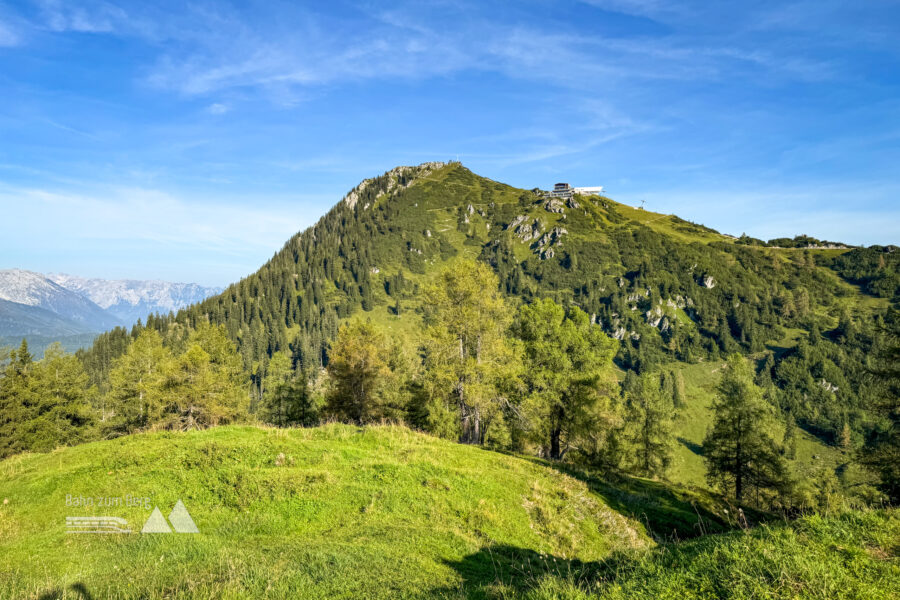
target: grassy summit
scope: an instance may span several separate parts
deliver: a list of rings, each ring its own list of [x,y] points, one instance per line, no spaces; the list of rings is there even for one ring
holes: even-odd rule
[[[647,532],[666,528],[679,537],[723,528],[723,509],[706,499],[644,480],[605,481],[562,472],[542,462],[444,441],[398,427],[357,427],[330,425],[318,428],[282,430],[229,426],[200,432],[143,434],[58,450],[49,454],[16,456],[0,463],[0,496],[10,502],[0,505],[0,598],[392,598],[415,597],[582,597],[589,591],[617,597],[653,597],[702,584],[696,597],[715,598],[733,579],[749,597],[763,597],[766,590],[799,591],[797,597],[886,597],[889,576],[897,574],[898,521],[892,512],[830,522],[821,521],[712,536],[684,544],[657,547]],[[139,531],[155,505],[166,516],[181,498],[200,530],[200,534],[67,535],[66,516],[119,516]],[[147,506],[66,506],[66,496],[78,497],[149,498]],[[769,572],[779,560],[786,560],[785,581]],[[790,587],[793,576],[803,579],[801,587]],[[755,554],[745,564],[742,552]]]

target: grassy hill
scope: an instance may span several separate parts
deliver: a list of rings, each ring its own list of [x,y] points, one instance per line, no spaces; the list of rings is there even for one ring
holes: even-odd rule
[[[815,554],[794,561],[811,594],[796,597],[823,597],[832,584],[851,582],[850,592],[873,591],[869,598],[881,598],[886,575],[896,572],[898,522],[892,512],[829,524],[814,521],[789,528],[713,536],[685,546],[658,546],[654,539],[676,539],[730,528],[732,509],[708,496],[638,479],[607,481],[539,461],[447,442],[402,428],[330,425],[318,428],[281,430],[249,427],[224,427],[200,432],[143,434],[7,459],[0,466],[0,598],[382,598],[515,596],[528,592],[543,597],[584,597],[585,589],[632,597],[620,590],[682,589],[698,576],[688,559],[719,563],[705,578],[740,577],[746,590],[784,587],[784,582],[765,579],[755,588],[746,586],[783,554],[839,544],[841,550],[825,558]],[[156,506],[166,516],[180,498],[198,526],[200,534],[66,535],[68,516],[118,516],[137,532]],[[755,550],[754,570],[743,573],[738,556],[747,547]],[[72,498],[94,498],[93,507],[72,506]],[[825,581],[812,581],[820,557]],[[147,498],[146,505],[127,506],[131,498]],[[610,568],[622,573],[611,580]]]

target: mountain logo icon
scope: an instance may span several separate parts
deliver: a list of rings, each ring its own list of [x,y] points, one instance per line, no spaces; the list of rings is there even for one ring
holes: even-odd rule
[[[172,533],[173,531],[177,533],[199,533],[199,530],[193,520],[180,498],[168,516],[168,522],[163,516],[159,508],[155,506],[150,516],[145,523],[141,531],[142,534],[149,533]]]

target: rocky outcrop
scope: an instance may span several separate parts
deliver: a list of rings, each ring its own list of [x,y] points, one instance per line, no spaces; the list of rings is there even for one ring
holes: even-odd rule
[[[382,177],[366,179],[344,197],[343,202],[347,204],[351,209],[355,208],[364,191],[377,182],[383,182],[383,188],[378,191],[376,198],[389,194],[398,189],[409,187],[418,179],[427,176],[437,169],[444,167],[448,163],[438,162],[427,162],[416,166],[399,166],[385,173]],[[368,209],[371,203],[367,203],[362,209]]]
[[[543,260],[549,259],[555,257],[555,251],[552,246],[562,246],[561,237],[569,232],[563,227],[554,227],[553,229],[545,233],[534,245],[536,251]]]
[[[565,212],[565,206],[562,201],[556,198],[550,198],[545,202],[544,207],[548,212],[561,214]]]
[[[832,384],[823,378],[819,383],[822,388],[829,392],[834,393],[840,390],[838,386]]]
[[[538,240],[537,245],[540,247],[551,245],[561,245],[561,237],[569,232],[566,229],[561,227],[554,227],[553,229],[547,232]]]

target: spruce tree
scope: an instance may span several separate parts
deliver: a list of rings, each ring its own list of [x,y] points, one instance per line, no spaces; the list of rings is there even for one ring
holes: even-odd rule
[[[638,474],[648,477],[662,477],[672,462],[672,453],[673,403],[672,398],[665,395],[658,374],[651,373],[640,376],[640,384],[636,390],[626,394],[625,433],[634,457],[632,461],[634,469]]]
[[[0,459],[29,449],[31,443],[27,438],[27,425],[33,415],[33,408],[36,402],[36,394],[31,381],[34,364],[33,357],[29,351],[27,342],[24,338],[18,349],[10,352],[9,361],[0,380]]]
[[[870,371],[876,382],[876,395],[873,399],[871,408],[881,417],[881,422],[872,433],[860,455],[861,462],[881,477],[881,488],[893,502],[900,502],[900,311],[892,310],[886,315],[883,333],[885,338],[883,346],[877,357],[877,363]]]

